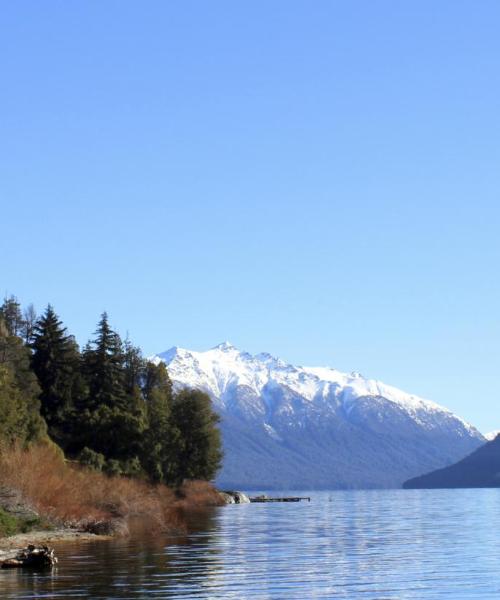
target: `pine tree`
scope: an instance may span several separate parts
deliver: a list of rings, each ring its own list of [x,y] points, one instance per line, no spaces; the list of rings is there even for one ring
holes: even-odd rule
[[[28,443],[46,438],[46,425],[40,414],[40,404],[38,398],[40,391],[36,377],[30,368],[30,351],[17,336],[11,335],[2,317],[0,317],[0,439],[6,440],[10,442],[16,440],[22,443]]]
[[[123,344],[123,359],[124,381],[125,390],[127,394],[131,394],[135,388],[139,388],[142,386],[145,374],[146,362],[142,356],[140,348],[133,346],[128,337]]]
[[[15,296],[11,295],[10,297],[6,297],[0,309],[0,314],[10,336],[18,336],[21,332],[23,324],[23,318],[20,304]]]
[[[24,441],[26,437],[28,418],[26,404],[16,383],[13,371],[5,365],[1,363],[0,368],[0,442],[5,442],[12,443],[16,441]]]
[[[70,455],[95,468],[114,475],[142,476],[146,474],[154,481],[178,486],[184,479],[212,479],[220,465],[222,456],[220,435],[217,425],[219,418],[212,409],[210,398],[204,393],[193,390],[174,395],[165,364],[156,365],[145,360],[140,350],[127,340],[123,344],[117,333],[111,329],[106,312],[101,316],[94,339],[81,354],[75,340],[67,331],[50,305],[39,320],[31,304],[21,316],[21,309],[16,297],[5,298],[0,310],[0,443],[20,442],[25,444],[47,439],[47,425],[50,436]]]
[[[198,390],[183,390],[175,397],[172,408],[172,424],[179,432],[179,441],[177,457],[177,470],[175,483],[179,484],[185,479],[198,479],[209,480],[213,478],[221,465],[222,451],[220,432],[217,426],[220,420],[219,416],[212,409],[210,397],[206,394]]]
[[[72,337],[67,335],[67,331],[50,304],[44,314],[37,322],[34,329],[32,346],[33,352],[31,360],[32,369],[36,375],[41,388],[41,413],[47,423],[50,436],[58,443],[65,447],[72,428],[71,424],[76,400],[74,396],[80,382],[80,357],[77,345]]]
[[[164,362],[157,365],[150,362],[146,366],[143,391],[147,404],[148,426],[144,436],[143,455],[143,464],[148,474],[154,481],[166,483],[174,482],[178,479],[177,475],[178,467],[177,454],[179,438],[179,432],[173,425],[171,420],[172,402],[172,386]]]
[[[146,410],[139,385],[142,366],[142,359],[138,350],[129,344],[123,345],[118,334],[112,330],[109,324],[107,314],[103,313],[99,322],[95,340],[85,348],[83,354],[84,374],[88,388],[88,395],[82,407],[81,421],[83,434],[79,444],[104,455],[108,459],[119,460],[125,473],[137,470],[142,435],[146,427]]]
[[[124,375],[122,343],[118,334],[111,329],[106,311],[101,316],[95,335],[95,340],[85,348],[83,355],[84,372],[88,383],[89,395],[87,406],[90,410],[105,406],[110,409],[117,408],[126,408],[126,399]]]

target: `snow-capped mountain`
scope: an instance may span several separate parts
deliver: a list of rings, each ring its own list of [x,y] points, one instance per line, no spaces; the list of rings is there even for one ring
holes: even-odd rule
[[[488,441],[492,441],[500,434],[500,430],[495,430],[484,434],[485,439]]]
[[[486,441],[481,433],[445,408],[375,380],[365,378],[358,373],[347,374],[332,368],[294,366],[266,353],[254,355],[240,351],[226,341],[207,352],[197,352],[175,347],[154,357],[155,361],[164,361],[176,388],[187,387],[201,389],[210,395],[222,419],[225,454],[224,466],[218,478],[219,486],[239,488],[320,488],[399,487],[406,479],[455,462]]]

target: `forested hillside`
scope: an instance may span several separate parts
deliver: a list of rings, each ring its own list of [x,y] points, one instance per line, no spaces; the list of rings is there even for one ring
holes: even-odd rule
[[[102,313],[93,339],[80,349],[74,337],[70,334],[50,304],[38,319],[32,304],[23,311],[17,299],[12,296],[5,299],[0,309],[0,443],[28,445],[35,442],[56,443],[67,457],[107,474],[139,477],[176,486],[186,479],[212,479],[220,466],[222,456],[217,414],[213,413],[210,397],[197,391],[184,391],[175,395],[164,363],[154,364],[144,359],[140,349],[127,340],[123,341],[111,327],[106,313]]]
[[[441,469],[433,471],[406,481],[403,486],[406,489],[461,488],[500,488],[500,435],[494,438],[458,462]]]

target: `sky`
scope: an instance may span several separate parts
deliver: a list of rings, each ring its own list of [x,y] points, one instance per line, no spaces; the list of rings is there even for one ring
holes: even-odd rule
[[[444,405],[485,431],[500,428],[500,163],[500,4],[495,0],[391,0],[315,0],[140,2],[118,0],[75,2],[22,0],[2,3],[0,23],[0,294],[15,294],[24,305],[33,302],[40,312],[50,302],[81,345],[91,338],[101,312],[108,311],[112,325],[151,355],[175,345],[203,351],[226,339],[248,352],[267,351],[296,364],[330,366],[376,378]]]

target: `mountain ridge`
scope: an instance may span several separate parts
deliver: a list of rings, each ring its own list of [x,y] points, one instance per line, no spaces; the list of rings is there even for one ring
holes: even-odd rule
[[[497,436],[490,441],[481,446],[461,460],[453,464],[407,480],[403,485],[405,489],[472,488],[500,488],[500,437]]]
[[[484,442],[482,433],[444,407],[374,379],[368,379],[355,372],[348,374],[329,367],[309,367],[295,366],[266,352],[253,355],[239,350],[227,341],[207,351],[200,352],[174,347],[151,358],[155,361],[165,361],[175,388],[189,387],[201,389],[209,394],[222,419],[222,428],[227,459],[217,481],[229,487],[324,487],[398,487],[410,477],[458,460]]]

